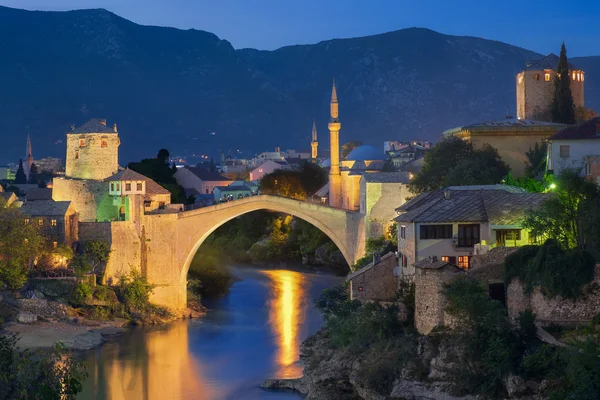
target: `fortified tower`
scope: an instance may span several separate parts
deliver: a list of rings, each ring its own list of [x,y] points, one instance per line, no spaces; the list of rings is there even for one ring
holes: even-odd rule
[[[517,106],[517,119],[550,120],[550,108],[554,97],[555,87],[555,80],[557,76],[557,69],[559,57],[554,54],[551,54],[538,61],[532,62],[528,62],[526,68],[517,74],[516,78]],[[571,93],[576,107],[584,106],[584,71],[569,63],[569,73]]]
[[[106,119],[93,119],[78,127],[73,127],[72,131],[67,133],[66,169],[65,174],[67,178],[75,179],[102,180],[107,178],[118,172],[118,149],[120,142],[116,124],[111,128],[106,126]]]
[[[329,185],[329,205],[332,207],[341,207],[341,186],[340,163],[339,158],[340,154],[339,145],[339,132],[341,128],[341,124],[339,121],[339,111],[335,80],[333,80],[332,92],[330,106],[330,115],[331,119],[328,125],[330,133],[330,162]]]
[[[318,147],[317,134],[316,123],[317,122],[313,121],[312,135],[311,148],[311,157],[314,163],[318,156]]]

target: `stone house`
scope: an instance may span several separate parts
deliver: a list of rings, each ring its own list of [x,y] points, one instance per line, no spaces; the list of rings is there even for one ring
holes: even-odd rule
[[[395,210],[400,214],[395,220],[398,225],[398,242],[399,260],[403,276],[411,276],[415,274],[414,264],[426,258],[435,256],[439,260],[447,262],[466,270],[470,267],[472,257],[476,250],[484,251],[497,246],[515,247],[525,245],[535,241],[522,226],[521,222],[526,212],[540,205],[550,195],[538,193],[529,193],[519,188],[502,185],[483,185],[481,186],[453,186],[419,195]]]
[[[597,117],[580,124],[563,129],[552,136],[548,140],[548,161],[547,166],[548,170],[557,175],[564,169],[569,168],[581,169],[581,174],[593,182],[600,184],[600,117]]]
[[[67,201],[40,200],[27,202],[21,206],[20,210],[25,216],[24,224],[34,224],[40,227],[43,233],[49,241],[53,242],[54,248],[61,242],[71,247],[78,239],[78,214],[71,202]]]
[[[351,300],[391,301],[395,299],[398,288],[398,281],[397,277],[400,272],[397,266],[397,260],[394,253],[389,252],[374,263],[370,263],[357,271],[348,275],[346,279],[350,286],[350,296]]]
[[[216,186],[228,186],[234,181],[216,172],[212,172],[205,168],[199,167],[184,167],[178,169],[174,176],[178,183],[180,185],[185,189],[194,189],[201,194],[212,194]]]
[[[445,298],[443,291],[445,285],[465,272],[455,265],[432,256],[415,263],[414,286],[415,284],[415,328],[422,334],[429,334],[435,327],[452,326],[452,318],[445,312]]]
[[[113,199],[113,205],[117,208],[118,214],[118,220],[128,220],[135,219],[135,215],[139,215],[141,211],[133,212],[134,207],[143,204],[143,212],[148,213],[164,208],[171,203],[171,193],[151,179],[128,168],[120,171],[106,180],[108,193]]]
[[[406,199],[410,194],[408,187],[410,180],[410,173],[406,172],[381,172],[377,173],[367,173],[363,175],[360,180],[360,213],[365,215],[365,225],[367,237],[375,238],[385,234],[393,223],[393,219],[396,215],[394,209],[399,206],[404,204]]]
[[[266,160],[260,164],[260,165],[253,169],[249,172],[249,176],[251,181],[258,181],[264,177],[264,176],[273,172],[280,169],[288,169],[289,167],[287,161],[283,160]]]

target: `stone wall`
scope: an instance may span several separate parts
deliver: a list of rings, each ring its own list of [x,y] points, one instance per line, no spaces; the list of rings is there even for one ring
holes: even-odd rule
[[[415,273],[415,269],[413,266],[416,261],[416,248],[415,223],[398,223],[398,250],[400,254],[399,261],[403,277],[404,276],[413,276]],[[401,234],[401,229],[404,225],[405,229],[404,239]],[[403,266],[403,257],[406,257],[406,261]]]
[[[381,258],[380,262],[374,265],[371,263],[352,274],[347,277],[347,280],[350,284],[350,291],[351,299],[364,300],[391,301],[396,297],[398,286],[398,279],[394,274],[394,270],[397,266],[397,260],[394,253],[390,252]]]
[[[113,175],[118,172],[118,148],[120,144],[120,140],[116,132],[113,134],[109,133],[105,134],[67,134],[66,168],[65,173],[66,177],[70,178],[81,179],[103,180]],[[80,140],[85,142],[85,146],[80,146]]]
[[[108,193],[108,183],[99,181],[69,179],[63,178],[54,178],[53,183],[52,198],[56,201],[71,201],[72,205],[79,214],[79,221],[85,222],[100,221],[107,221],[118,218],[118,208],[113,205],[112,197]]]
[[[396,217],[395,209],[402,205],[406,202],[405,198],[410,195],[407,185],[402,183],[377,183],[373,182],[367,183],[363,178],[360,183],[360,192],[364,199],[361,199],[361,213],[365,214],[367,232],[367,237],[374,238],[378,237],[387,233],[389,227],[394,223],[392,219]]]
[[[508,285],[507,292],[507,305],[509,317],[514,318],[518,317],[519,313],[524,311],[530,308],[536,315],[536,320],[545,325],[551,324],[566,325],[566,326],[583,324],[589,321],[600,312],[600,265],[596,265],[595,280],[584,287],[582,297],[576,300],[564,299],[560,297],[550,298],[545,297],[541,292],[540,288],[535,288],[531,294],[525,294],[524,289],[524,285],[519,279],[515,279]]]

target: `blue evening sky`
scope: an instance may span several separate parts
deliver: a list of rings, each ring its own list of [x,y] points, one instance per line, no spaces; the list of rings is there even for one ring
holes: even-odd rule
[[[447,34],[477,36],[501,41],[543,53],[558,52],[562,41],[566,42],[569,56],[600,55],[600,24],[597,17],[600,13],[600,0],[363,0],[0,0],[1,5],[19,8],[46,10],[65,10],[81,8],[104,8],[140,24],[170,26],[184,29],[193,28],[209,31],[231,42],[235,48],[251,47],[261,49],[274,49],[285,45],[312,43],[327,39],[362,36],[411,27],[425,27]]]

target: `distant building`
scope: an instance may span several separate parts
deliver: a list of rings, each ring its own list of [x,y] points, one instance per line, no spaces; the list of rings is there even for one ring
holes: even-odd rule
[[[40,188],[38,187],[27,192],[25,198],[26,201],[33,201],[52,200],[52,189],[50,188]]]
[[[264,176],[273,172],[280,169],[288,169],[289,167],[288,163],[284,160],[277,161],[273,160],[267,160],[262,163],[254,169],[250,171],[249,176],[251,181],[257,181],[261,180]]]
[[[497,149],[502,160],[508,164],[514,176],[519,177],[524,175],[525,167],[528,160],[525,153],[536,144],[541,145],[544,140],[566,127],[565,125],[542,121],[508,118],[507,119],[489,122],[479,123],[463,126],[448,130],[443,133],[444,137],[454,136],[471,142],[475,148],[481,148],[484,144],[488,144]]]
[[[14,180],[15,178],[15,173],[12,171],[10,166],[0,166],[0,180]]]
[[[216,172],[212,172],[207,169],[198,167],[185,167],[178,169],[174,176],[177,181],[184,189],[188,189],[192,188],[196,190],[201,194],[212,194],[216,186],[227,186],[233,182],[233,180],[222,175]]]
[[[600,185],[600,117],[597,117],[580,124],[566,128],[556,133],[548,139],[548,159],[547,168],[557,176],[563,169],[568,168],[580,169],[582,174],[588,179]]]
[[[232,201],[241,199],[249,197],[253,195],[252,189],[245,185],[230,185],[228,186],[221,186],[215,187],[214,192],[214,196],[215,202],[221,202]]]
[[[387,152],[401,150],[407,147],[412,146],[417,146],[421,147],[425,149],[429,149],[431,145],[428,140],[416,140],[412,141],[384,141],[384,153],[389,153]]]
[[[416,159],[424,156],[425,152],[429,149],[420,145],[414,144],[412,142],[398,149],[391,150],[386,153],[388,158],[396,169],[400,169],[403,165],[415,160]]]
[[[535,119],[549,120],[550,116],[549,111],[554,98],[555,86],[559,57],[554,54],[550,54],[540,60],[532,62],[528,62],[526,68],[517,74],[516,79],[517,107],[517,118],[521,120]],[[584,106],[584,71],[569,63],[569,73],[571,93],[576,107]]]
[[[439,260],[447,262],[466,270],[470,267],[471,258],[478,246],[483,251],[497,246],[514,247],[525,245],[535,241],[522,226],[522,221],[526,212],[539,206],[550,195],[539,193],[529,193],[519,188],[501,185],[484,185],[480,186],[453,186],[419,195],[395,210],[400,214],[395,220],[398,225],[398,250],[403,275],[414,275],[414,264],[426,258],[435,256]]]
[[[46,157],[41,159],[33,161],[36,165],[39,172],[45,171],[53,173],[57,173],[63,169],[62,159],[58,158],[50,157]]]
[[[316,121],[313,121],[312,135],[311,144],[311,158],[314,162],[317,160],[318,156],[318,143],[317,134]]]

